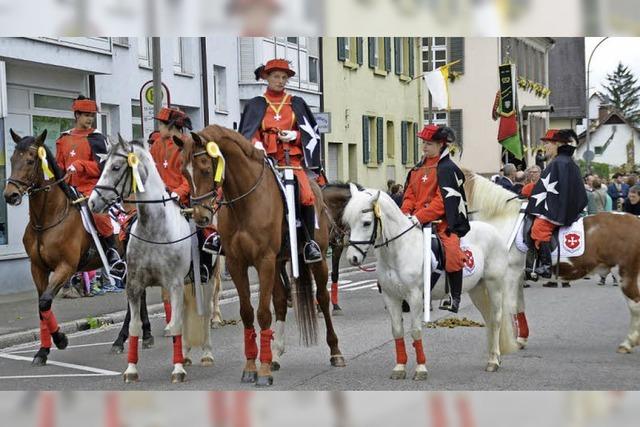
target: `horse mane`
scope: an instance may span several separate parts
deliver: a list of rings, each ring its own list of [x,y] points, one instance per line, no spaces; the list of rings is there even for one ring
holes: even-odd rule
[[[380,191],[380,194],[378,198],[378,202],[384,204],[386,208],[390,209],[393,212],[401,212],[400,208],[397,205],[385,191],[364,188],[356,194],[371,198],[375,196],[375,192]],[[349,224],[356,220],[361,214],[361,209],[357,208],[350,203],[354,198],[352,195],[347,202],[342,217],[344,223]],[[400,214],[403,218],[404,215]],[[371,206],[367,206],[368,209]]]
[[[486,178],[471,171],[463,168],[462,170],[465,176],[464,188],[470,210],[479,212],[481,218],[488,219],[501,216],[508,216],[517,215],[521,206],[521,200],[513,193],[494,183]]]
[[[252,143],[241,134],[233,130],[217,125],[209,125],[197,133],[207,141],[215,141],[216,143],[227,142],[240,148],[246,157],[261,163],[264,161],[265,156],[264,151],[255,148]]]

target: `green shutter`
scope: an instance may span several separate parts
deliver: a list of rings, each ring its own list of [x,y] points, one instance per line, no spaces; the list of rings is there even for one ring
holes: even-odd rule
[[[401,124],[401,158],[402,164],[406,165],[408,160],[408,156],[407,135],[407,125],[408,125],[406,121],[402,121]]]
[[[419,143],[417,134],[417,130],[416,128],[417,124],[415,124],[414,127],[413,139],[414,149],[414,164],[416,164],[420,161],[421,155],[421,153],[419,147]]]
[[[337,44],[338,50],[337,48],[338,61],[342,61],[343,63],[346,59],[346,39],[343,37],[338,37],[337,40]]]
[[[357,61],[358,65],[362,65],[363,63],[363,38],[361,37],[357,37],[356,40],[356,45]]]
[[[414,42],[414,38],[409,36],[408,40],[409,68],[409,75],[412,79],[415,75],[415,61]]]
[[[376,50],[375,42],[375,38],[373,37],[368,37],[368,64],[370,68],[375,68],[375,48]]]
[[[465,41],[464,37],[451,37],[447,38],[448,58],[448,62],[452,62],[460,59],[460,62],[452,66],[450,69],[455,72],[464,73],[464,57]]]
[[[362,116],[362,124],[363,146],[363,163],[368,164],[370,160],[369,139],[369,117],[365,115],[366,116]]]
[[[383,117],[376,117],[377,145],[377,160],[376,158],[378,164],[383,163],[384,157],[384,150],[383,146],[384,142],[384,134]]]
[[[390,72],[392,68],[391,55],[391,38],[389,37],[385,37],[384,40],[384,49],[385,55],[384,59],[385,69],[388,72]]]
[[[401,55],[402,43],[402,39],[399,37],[394,37],[394,45],[395,73],[396,75],[400,75],[402,71]]]

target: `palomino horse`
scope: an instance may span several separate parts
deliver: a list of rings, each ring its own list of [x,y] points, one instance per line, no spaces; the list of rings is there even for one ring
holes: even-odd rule
[[[110,147],[102,175],[89,200],[90,209],[95,212],[104,212],[117,201],[129,201],[134,194],[139,217],[132,227],[126,253],[128,265],[126,290],[132,316],[129,333],[128,366],[124,374],[125,382],[136,382],[139,378],[137,367],[138,359],[138,340],[141,330],[141,321],[139,313],[141,295],[147,287],[161,285],[170,292],[172,316],[169,326],[173,340],[173,371],[171,377],[171,382],[183,382],[186,377],[182,344],[184,281],[189,273],[191,265],[191,231],[188,221],[184,218],[176,201],[171,199],[157,170],[146,143],[137,141],[127,142],[121,139]],[[201,332],[209,339],[208,315]],[[190,306],[195,310],[195,304]]]
[[[33,365],[45,365],[49,355],[52,337],[57,349],[64,349],[69,344],[66,335],[60,331],[52,307],[53,299],[60,289],[76,271],[89,271],[103,267],[90,234],[84,230],[79,209],[72,202],[72,196],[66,183],[64,172],[59,169],[54,156],[44,144],[47,134],[46,130],[36,138],[29,136],[22,138],[10,129],[12,138],[16,144],[15,151],[11,158],[11,176],[8,180],[3,196],[8,204],[18,207],[26,193],[29,197],[29,221],[23,236],[23,244],[30,259],[32,276],[39,296],[40,328],[40,347],[33,359]],[[145,310],[143,317],[146,323],[144,330],[144,346],[150,346],[153,339]],[[53,180],[45,179],[40,155],[44,154],[49,168],[53,173]]]
[[[285,274],[282,242],[285,229],[285,206],[277,181],[268,164],[263,151],[257,149],[239,133],[219,126],[209,126],[197,133],[192,133],[192,139],[186,142],[173,139],[183,150],[183,171],[191,186],[194,217],[199,226],[209,226],[214,216],[218,182],[222,187],[225,199],[219,202],[218,225],[229,271],[237,290],[240,302],[240,312],[245,330],[245,350],[246,362],[242,377],[242,382],[256,382],[256,386],[270,386],[273,381],[271,369],[279,370],[279,357],[284,351],[284,323],[287,309],[286,292],[280,274]],[[317,300],[323,312],[327,331],[326,339],[330,350],[330,361],[333,366],[344,366],[345,362],[338,346],[338,339],[334,331],[329,306],[329,294],[326,287],[328,273],[326,260],[308,265],[300,262],[300,276],[294,292],[300,331],[305,344],[314,343],[316,336],[316,321],[310,270],[317,285]],[[255,365],[258,352],[254,327],[254,311],[251,304],[248,266],[254,266],[258,272],[260,287],[257,315],[260,328],[260,369]],[[314,235],[324,255],[328,246],[328,218],[323,209],[322,195],[318,186],[312,182],[316,201],[315,205],[319,227]],[[272,315],[270,309],[272,296],[276,315],[275,337],[271,331]],[[271,338],[274,338],[275,355],[271,351]]]
[[[414,343],[418,365],[414,376],[414,380],[427,380],[426,360],[422,345],[423,293],[423,235],[420,226],[404,215],[395,203],[386,193],[375,190],[360,191],[353,183],[351,189],[352,196],[344,210],[343,219],[351,228],[350,246],[347,251],[347,258],[354,266],[362,263],[369,249],[375,248],[378,277],[386,307],[391,318],[393,336],[396,341],[397,363],[391,374],[392,379],[406,379],[407,354],[404,345],[404,332],[402,314],[402,301],[406,299],[411,309],[411,333]],[[506,250],[496,229],[488,224],[473,220],[470,232],[464,237],[463,247],[469,259],[465,264],[465,276],[463,282],[463,291],[468,292],[474,304],[481,313],[488,327],[489,357],[486,370],[492,373],[499,368],[501,354],[506,354],[517,349],[511,317],[515,308],[515,294],[510,294],[508,285],[502,277],[507,266]],[[446,295],[444,273],[435,284],[431,298],[442,298]]]
[[[618,266],[622,282],[621,289],[629,307],[631,318],[629,332],[625,340],[618,346],[618,353],[628,353],[640,343],[640,289],[638,283],[640,268],[640,219],[629,214],[607,213],[601,213],[584,217],[585,243],[584,255],[561,260],[559,271],[560,279],[566,281],[579,279],[593,272],[605,274],[613,267]],[[490,180],[465,170],[466,181],[464,185],[470,210],[477,211],[478,219],[490,223],[498,229],[505,248],[514,229],[522,201],[514,198],[514,194],[494,184]],[[518,284],[518,307],[519,343],[524,347],[528,333],[524,311],[524,298],[523,293],[525,254],[519,251],[514,244],[509,251],[509,264],[505,274],[507,282],[511,284]]]

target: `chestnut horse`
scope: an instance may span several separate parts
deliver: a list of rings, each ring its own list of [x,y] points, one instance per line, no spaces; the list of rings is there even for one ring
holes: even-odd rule
[[[258,387],[272,385],[272,361],[274,370],[279,369],[279,357],[284,351],[284,324],[287,308],[287,297],[281,274],[286,274],[284,267],[283,235],[286,231],[285,205],[277,182],[263,151],[257,149],[239,133],[214,124],[195,134],[187,141],[174,140],[183,150],[183,172],[190,184],[195,221],[202,227],[209,225],[214,217],[218,182],[223,187],[224,199],[219,203],[218,224],[228,268],[239,295],[241,317],[244,325],[246,362],[242,377],[242,382],[255,382]],[[300,276],[293,292],[295,298],[299,328],[305,344],[314,343],[316,336],[316,322],[311,273],[317,285],[316,297],[324,316],[327,331],[326,340],[330,350],[330,361],[333,366],[345,366],[332,323],[327,289],[328,269],[324,256],[322,261],[308,265],[300,262]],[[329,238],[329,224],[320,189],[315,182],[311,182],[315,197],[315,205],[319,226],[314,235],[325,255]],[[254,266],[258,272],[260,287],[257,315],[260,328],[260,369],[255,365],[258,353],[248,274],[248,266]],[[275,337],[271,330],[272,316],[270,309],[272,297],[276,314]],[[272,335],[275,339],[273,357],[271,351]],[[225,162],[216,153],[218,149]]]
[[[621,289],[629,308],[631,317],[628,335],[618,348],[618,353],[630,353],[640,342],[640,290],[638,281],[640,270],[640,218],[627,214],[606,212],[584,217],[585,251],[582,256],[560,259],[559,272],[559,280],[568,281],[580,279],[591,273],[606,274],[612,268],[618,265],[622,283]],[[506,244],[516,224],[522,201],[514,198],[514,194],[504,189],[479,175],[466,170],[465,174],[466,180],[464,186],[470,211],[476,211],[479,220],[490,223],[498,229]],[[509,250],[509,266],[505,274],[508,283],[518,283],[518,317],[519,335],[518,340],[523,347],[528,337],[528,328],[524,311],[524,298],[523,293],[525,254],[519,251],[514,243]]]
[[[20,205],[25,194],[29,196],[29,221],[23,236],[23,244],[30,259],[32,276],[39,296],[40,330],[40,347],[31,364],[38,366],[45,365],[50,351],[52,337],[57,349],[65,349],[69,343],[66,335],[60,330],[52,308],[53,299],[64,284],[78,271],[88,271],[101,268],[102,264],[90,234],[84,230],[79,209],[72,202],[72,196],[69,188],[65,182],[65,174],[58,167],[54,156],[44,144],[47,133],[46,129],[38,137],[29,136],[22,138],[10,129],[11,137],[16,144],[15,150],[11,158],[11,175],[4,190],[4,198],[9,205],[16,206]],[[43,172],[41,160],[38,156],[39,149],[45,151],[47,164],[54,175],[53,180],[46,180]],[[148,318],[145,311],[145,341],[152,340]]]

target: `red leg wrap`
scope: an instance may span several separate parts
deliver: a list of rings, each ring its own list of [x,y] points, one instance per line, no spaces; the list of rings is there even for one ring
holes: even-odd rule
[[[171,303],[167,301],[164,301],[163,303],[164,307],[166,321],[167,325],[171,320],[172,316],[171,306]]]
[[[432,396],[430,402],[431,421],[431,426],[436,427],[445,427],[448,425],[445,410],[445,403],[443,399],[442,395],[437,394]]]
[[[105,427],[120,427],[122,424],[119,417],[119,411],[118,396],[116,392],[111,392],[107,394],[106,398]]]
[[[40,312],[40,317],[45,323],[50,333],[54,333],[58,331],[59,327],[56,318],[51,309],[49,310]]]
[[[178,335],[173,337],[173,363],[175,364],[180,363],[184,363],[184,358],[182,350],[182,336]]]
[[[256,340],[257,335],[256,334],[255,329],[245,329],[244,332],[245,351],[245,355],[247,360],[255,360],[258,355],[258,350]]]
[[[40,320],[40,335],[41,347],[46,348],[51,348],[52,344],[52,340],[51,335],[45,321],[44,320]]]
[[[458,412],[460,415],[460,423],[461,427],[475,427],[475,424],[471,408],[470,403],[465,397],[459,396],[457,400]]]
[[[333,305],[337,305],[338,303],[338,283],[334,282],[331,285],[331,302]]]
[[[272,359],[271,344],[272,339],[273,341],[273,332],[272,329],[262,330],[260,334],[260,363],[271,363]]]
[[[419,340],[414,340],[413,345],[414,348],[416,353],[416,360],[418,364],[426,364],[426,357],[423,348],[423,344],[421,339]]]
[[[397,338],[399,339],[395,339],[396,353],[396,363],[399,364],[406,364],[408,359],[405,346],[404,338]]]
[[[128,359],[128,363],[132,363],[137,364],[138,362],[138,343],[139,337],[137,336],[130,336],[129,338]]]
[[[44,392],[40,398],[40,403],[39,418],[38,427],[54,427],[56,418],[55,409],[55,393],[51,392]]]
[[[522,338],[528,338],[529,336],[529,330],[526,316],[524,312],[522,312],[517,314],[518,336]]]
[[[227,415],[225,405],[225,392],[214,392],[209,393],[210,398],[211,418],[214,426],[220,426],[225,424],[227,420]]]

